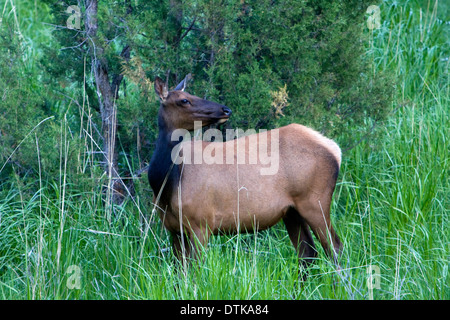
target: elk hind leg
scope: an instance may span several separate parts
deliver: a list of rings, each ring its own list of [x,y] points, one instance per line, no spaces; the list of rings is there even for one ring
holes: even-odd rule
[[[320,242],[326,254],[337,264],[338,262],[338,256],[341,250],[342,246],[341,242],[332,225],[331,224],[330,214],[331,196],[313,200],[309,199],[299,202],[295,205],[306,222],[311,228],[316,237]]]
[[[295,208],[292,207],[287,210],[285,217],[283,219],[290,238],[293,245],[296,250],[299,257],[299,261],[302,266],[305,270],[310,266],[317,254],[313,239],[308,226],[306,222]],[[301,279],[306,280],[307,275],[305,271]]]

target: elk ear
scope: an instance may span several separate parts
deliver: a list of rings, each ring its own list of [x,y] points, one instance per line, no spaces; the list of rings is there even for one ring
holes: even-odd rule
[[[161,78],[157,77],[156,78],[154,84],[155,91],[162,101],[165,101],[168,95],[168,90],[167,86],[163,80]]]
[[[176,87],[174,90],[179,90],[184,91],[186,87],[187,83],[192,77],[191,73],[189,73]]]

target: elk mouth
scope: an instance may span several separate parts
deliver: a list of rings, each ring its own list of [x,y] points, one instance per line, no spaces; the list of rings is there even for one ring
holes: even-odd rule
[[[211,124],[216,123],[221,124],[227,122],[230,117],[232,112],[231,109],[225,106],[222,106],[220,113],[218,112],[195,113],[192,115],[198,118],[198,120],[205,121]]]
[[[227,122],[229,118],[222,118],[224,119],[220,119],[216,122],[219,124],[222,124],[226,122],[226,120]]]

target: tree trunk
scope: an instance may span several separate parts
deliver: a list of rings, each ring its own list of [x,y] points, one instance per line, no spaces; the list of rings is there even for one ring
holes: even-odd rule
[[[121,204],[124,198],[126,188],[118,173],[118,152],[116,146],[117,114],[117,108],[116,101],[118,97],[118,89],[124,75],[118,74],[112,75],[112,82],[108,73],[108,62],[104,54],[104,44],[97,35],[98,26],[97,22],[98,0],[88,0],[86,3],[86,29],[92,62],[92,68],[95,79],[102,123],[103,146],[104,162],[104,169],[108,176],[107,197],[107,203]],[[128,60],[130,56],[130,47],[126,46],[120,55]]]

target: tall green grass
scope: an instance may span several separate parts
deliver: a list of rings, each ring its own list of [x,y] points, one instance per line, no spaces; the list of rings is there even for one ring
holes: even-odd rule
[[[254,234],[213,237],[199,262],[186,269],[174,262],[168,235],[159,222],[159,218],[151,215],[151,206],[146,199],[146,176],[135,182],[141,187],[135,197],[119,207],[105,207],[100,183],[84,187],[70,181],[67,176],[67,163],[61,160],[60,173],[55,182],[41,179],[26,185],[18,178],[0,186],[0,299],[369,299],[368,266],[377,266],[380,272],[380,287],[373,289],[373,299],[450,299],[449,259],[450,255],[449,214],[450,203],[449,188],[449,109],[450,103],[448,65],[449,52],[446,27],[437,14],[443,3],[410,1],[403,4],[387,0],[381,6],[382,24],[380,29],[372,31],[367,54],[377,62],[375,71],[387,68],[394,70],[399,89],[388,120],[376,126],[380,133],[378,140],[365,140],[343,154],[343,163],[332,206],[332,220],[344,246],[340,271],[321,252],[311,269],[308,280],[301,286],[297,280],[297,257],[282,223],[270,230]],[[32,134],[28,139],[36,145],[36,162],[40,161],[39,136]],[[150,228],[145,236],[141,221],[144,216],[150,219]],[[69,139],[62,131],[60,147],[62,156]]]

